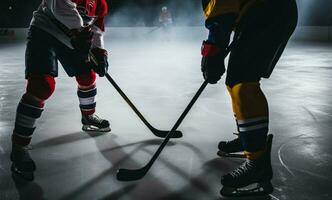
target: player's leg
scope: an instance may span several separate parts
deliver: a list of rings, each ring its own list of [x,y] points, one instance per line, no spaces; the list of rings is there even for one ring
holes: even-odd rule
[[[30,157],[27,146],[29,145],[34,131],[36,127],[36,121],[42,114],[45,101],[51,96],[55,88],[55,82],[54,78],[57,74],[57,66],[56,59],[53,52],[50,47],[51,38],[48,37],[46,33],[32,27],[30,30],[26,50],[26,71],[27,85],[25,94],[22,97],[18,105],[16,113],[15,125],[12,136],[12,150],[11,155],[12,167],[12,171],[17,174],[28,180],[33,180],[33,173],[36,167],[34,162]]]
[[[20,174],[24,178],[28,180],[33,180],[33,172],[36,168],[34,161],[30,157],[27,147],[30,143],[33,133],[35,129],[35,124],[37,120],[41,115],[43,111],[44,103],[52,94],[55,88],[55,82],[53,76],[49,75],[37,75],[28,77],[26,93],[22,97],[18,105],[16,113],[15,126],[12,136],[12,145],[11,160],[13,163],[12,168],[13,172]]]
[[[82,129],[85,131],[100,132],[107,132],[111,131],[110,125],[108,121],[99,117],[95,114],[96,106],[96,100],[95,98],[97,94],[96,79],[96,73],[89,68],[83,59],[82,61],[75,51],[62,44],[59,44],[56,49],[57,56],[68,76],[73,77],[75,76],[78,86],[77,94],[79,101],[79,106],[81,111],[82,117],[82,121],[81,119],[83,125]]]
[[[273,188],[270,182],[272,178],[272,169],[270,159],[270,153],[272,142],[272,135],[268,136],[268,126],[269,122],[268,109],[268,104],[259,82],[261,77],[269,77],[295,27],[297,19],[297,13],[295,1],[283,1],[283,8],[280,12],[287,15],[274,18],[271,24],[265,27],[252,27],[243,32],[239,42],[231,53],[227,72],[226,83],[232,99],[232,103],[239,133],[239,137],[247,159],[240,167],[222,177],[222,181],[223,187],[221,191],[221,195],[228,196],[261,195],[272,193]],[[248,185],[256,184],[253,190],[240,190]]]
[[[82,129],[85,131],[106,132],[111,131],[109,122],[107,120],[99,118],[95,113],[96,104],[95,97],[97,93],[96,82],[96,74],[93,70],[83,74],[77,75],[76,76],[76,80],[78,84],[78,89],[77,93],[79,100],[80,104],[80,108],[82,115],[82,120],[81,120],[83,125]]]
[[[230,173],[222,177],[223,188],[221,193],[226,196],[232,196],[233,192],[237,195],[241,195],[241,192],[237,189],[253,184],[261,184],[256,187],[262,187],[259,194],[266,194],[271,193],[273,189],[270,183],[272,176],[272,170],[269,155],[271,144],[267,145],[266,141],[267,141],[268,125],[269,121],[268,118],[268,106],[267,101],[260,87],[259,82],[242,82],[228,88],[232,97],[233,110],[235,114],[237,124],[239,133],[239,138],[246,157],[247,158],[243,165]]]

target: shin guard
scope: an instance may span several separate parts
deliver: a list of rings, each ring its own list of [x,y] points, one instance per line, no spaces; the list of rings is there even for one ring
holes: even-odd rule
[[[90,73],[81,75],[77,75],[76,78],[78,84],[78,88],[77,93],[79,100],[81,113],[84,115],[92,115],[95,111],[96,104],[95,99],[96,93],[97,95],[97,90],[95,82],[96,82],[96,73],[92,71]]]
[[[268,116],[268,106],[267,101],[262,91],[258,82],[250,82],[248,83],[241,83],[237,84],[232,87],[228,87],[229,92],[231,96],[233,109],[235,116],[238,130],[240,134],[240,138],[245,151],[245,155],[250,159],[255,159],[259,157],[263,154],[265,147],[268,130],[268,125],[269,121]]]
[[[35,129],[35,125],[36,121],[42,115],[44,105],[44,101],[50,97],[54,91],[55,87],[55,82],[53,77],[48,75],[44,75],[40,76],[34,76],[29,78],[28,80],[26,93],[22,96],[21,100],[18,105],[16,114],[15,125],[13,133],[12,138],[13,143],[21,146],[25,146],[29,144],[31,140],[32,135]]]

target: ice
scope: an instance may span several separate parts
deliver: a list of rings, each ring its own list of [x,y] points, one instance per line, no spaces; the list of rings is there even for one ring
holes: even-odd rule
[[[232,139],[236,128],[231,109],[230,99],[222,80],[216,85],[209,85],[198,100],[179,128],[184,132],[184,138],[171,140],[145,178],[137,182],[127,183],[118,182],[115,177],[118,168],[135,168],[143,166],[150,158],[162,140],[154,137],[105,78],[98,78],[97,114],[111,121],[112,134],[90,135],[81,131],[80,116],[74,78],[68,78],[61,67],[55,94],[49,99],[32,141],[33,149],[31,153],[37,165],[36,180],[32,183],[23,183],[11,177],[9,160],[10,138],[13,127],[16,106],[25,89],[24,70],[24,40],[11,43],[0,43],[0,50],[0,199],[16,199],[20,198],[41,199],[140,199],[148,200],[165,199],[218,199],[220,187],[220,177],[237,166],[242,161],[216,157],[217,145],[220,140]],[[268,98],[270,109],[270,132],[275,134],[272,153],[275,191],[270,199],[330,199],[332,194],[330,193],[332,160],[331,147],[332,137],[330,131],[332,127],[332,69],[331,44],[321,43],[291,42],[269,80],[262,80],[262,86]],[[149,33],[151,28],[109,28],[105,38],[106,46],[110,51],[110,74],[150,123],[157,128],[170,129],[182,112],[203,81],[200,70],[200,46],[207,33],[202,26],[192,28],[177,28],[165,35],[162,29]]]

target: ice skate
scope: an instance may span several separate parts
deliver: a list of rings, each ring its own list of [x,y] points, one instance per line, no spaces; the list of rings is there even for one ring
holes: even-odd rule
[[[10,157],[12,162],[11,169],[12,172],[16,174],[20,177],[28,181],[32,181],[34,178],[34,174],[33,174],[36,169],[35,163],[34,162],[30,156],[29,153],[28,148],[23,147],[13,144],[11,155]]]
[[[268,135],[267,140],[266,153],[259,159],[255,160],[251,160],[247,159],[240,167],[229,173],[223,176],[221,180],[223,187],[220,192],[221,195],[227,197],[253,196],[262,196],[267,195],[273,192],[273,187],[270,181],[271,181],[273,175],[270,156],[273,135]]]
[[[110,132],[111,130],[110,126],[109,121],[108,121],[104,119],[99,118],[97,115],[93,114],[91,115],[82,115],[82,119],[81,121],[83,125],[82,130],[88,132]]]
[[[244,150],[242,146],[242,144],[239,137],[236,138],[236,139],[229,141],[223,141],[219,142],[218,147],[219,151],[216,153],[221,157],[226,157],[241,158],[245,158],[244,154],[241,152]],[[236,133],[235,135],[237,135]]]

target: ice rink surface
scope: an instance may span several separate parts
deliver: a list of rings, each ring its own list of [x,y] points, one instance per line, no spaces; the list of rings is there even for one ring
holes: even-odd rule
[[[154,137],[105,78],[98,78],[97,114],[111,121],[112,133],[96,135],[81,132],[80,115],[75,80],[67,76],[61,67],[57,80],[56,91],[48,101],[33,138],[31,154],[37,165],[34,182],[28,183],[12,177],[10,170],[10,138],[14,123],[16,106],[25,90],[24,69],[25,41],[0,43],[0,200],[19,199],[71,199],[88,200],[95,199],[128,200],[209,200],[224,199],[219,196],[220,185],[220,177],[242,163],[240,159],[219,158],[216,154],[218,141],[233,139],[236,127],[231,108],[229,96],[222,80],[216,85],[209,85],[198,100],[179,128],[184,132],[184,138],[171,140],[145,178],[134,182],[118,182],[114,176],[119,168],[137,168],[143,166],[150,158],[162,140]],[[284,200],[289,199],[314,200],[326,200],[332,198],[332,146],[332,45],[325,43],[291,42],[288,46],[270,79],[261,82],[269,102],[270,110],[270,133],[275,135],[272,150],[272,163],[274,171],[273,183],[275,190],[272,195],[260,199]],[[110,74],[152,125],[161,129],[170,129],[173,125],[203,81],[200,70],[200,45],[205,36],[175,38],[171,36],[152,37],[147,29],[142,37],[130,37],[129,30],[122,30],[128,37],[112,37],[112,33],[105,38],[107,48],[111,50],[110,63]]]

